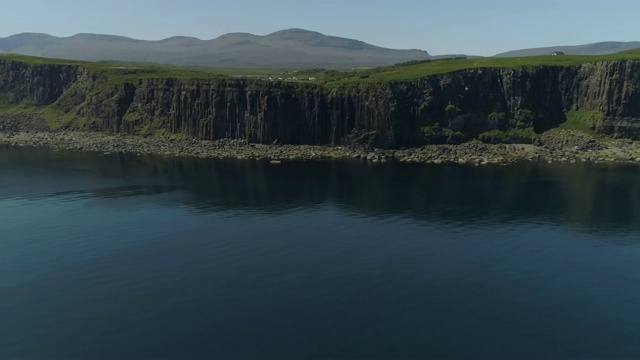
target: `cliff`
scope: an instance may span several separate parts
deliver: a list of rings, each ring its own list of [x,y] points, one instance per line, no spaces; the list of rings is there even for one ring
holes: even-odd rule
[[[640,60],[605,61],[574,66],[549,66],[471,69],[427,77],[413,81],[344,84],[330,88],[319,84],[245,79],[192,79],[144,78],[115,82],[108,76],[79,65],[31,64],[0,58],[0,103],[7,105],[25,104],[43,107],[50,127],[65,129],[88,129],[105,132],[147,134],[171,134],[200,139],[236,138],[261,143],[320,144],[343,144],[356,141],[382,147],[397,147],[446,142],[457,143],[475,138],[490,142],[509,141],[530,141],[532,137],[565,122],[569,113],[592,114],[583,121],[597,133],[640,140]]]
[[[50,64],[42,65],[36,65],[28,64],[23,62],[0,59],[0,103],[7,104],[16,104],[25,101],[33,105],[48,105],[54,102],[63,95],[64,91],[78,81],[89,75],[88,70],[79,66]]]

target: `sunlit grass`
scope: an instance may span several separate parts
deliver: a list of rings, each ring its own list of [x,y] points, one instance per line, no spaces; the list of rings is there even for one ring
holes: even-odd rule
[[[545,66],[573,66],[588,63],[607,61],[634,60],[640,59],[640,49],[621,53],[605,55],[557,55],[510,58],[471,58],[431,61],[412,65],[400,66],[394,66],[369,70],[366,77],[361,75],[340,80],[344,82],[367,82],[415,80],[427,76],[470,69],[487,68],[515,68]]]
[[[94,62],[45,58],[11,54],[1,54],[0,58],[14,60],[36,65],[54,64],[61,65],[76,65],[85,67],[95,73],[104,75],[112,82],[127,82],[141,79],[160,78],[214,80],[234,75],[251,77],[261,75],[264,82],[268,78],[288,80],[299,79],[304,82],[310,77],[317,77],[317,83],[329,86],[344,84],[398,81],[410,81],[433,75],[470,69],[489,68],[515,68],[545,66],[568,66],[605,61],[634,60],[640,59],[640,49],[607,55],[554,55],[510,58],[471,58],[438,60],[370,69],[334,70],[319,69],[312,71],[301,69],[248,68],[244,69],[170,65],[151,63],[137,63],[114,61],[106,61]]]
[[[0,54],[0,59],[6,59],[21,62],[33,65],[61,65],[82,66],[95,73],[105,75],[113,82],[125,82],[139,79],[160,78],[189,79],[217,79],[233,75],[242,76],[270,75],[275,76],[282,76],[292,71],[291,69],[275,68],[248,68],[244,69],[232,68],[225,68],[198,66],[186,66],[165,64],[112,61],[99,61],[98,62],[45,58],[14,54]]]

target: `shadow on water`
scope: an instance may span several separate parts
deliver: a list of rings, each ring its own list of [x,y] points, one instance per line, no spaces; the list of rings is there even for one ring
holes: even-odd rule
[[[633,165],[607,164],[538,164],[528,163],[506,166],[482,166],[401,164],[397,163],[372,165],[354,161],[316,162],[291,162],[275,165],[262,161],[242,161],[183,158],[168,158],[122,154],[101,155],[93,153],[54,151],[45,149],[0,147],[0,169],[16,164],[29,169],[38,169],[46,177],[48,171],[65,173],[73,177],[90,176],[102,179],[125,179],[128,183],[94,187],[87,190],[92,197],[132,197],[181,191],[180,202],[197,212],[211,212],[223,210],[245,210],[265,212],[289,211],[299,207],[317,206],[329,203],[348,211],[369,216],[398,215],[433,221],[460,222],[503,222],[536,219],[570,224],[591,230],[604,231],[634,230],[640,228],[640,167]]]

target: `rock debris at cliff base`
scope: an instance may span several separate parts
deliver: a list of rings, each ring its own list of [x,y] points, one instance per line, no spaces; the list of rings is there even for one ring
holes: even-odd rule
[[[309,160],[347,159],[377,163],[393,161],[415,163],[429,163],[434,164],[451,163],[485,165],[490,164],[506,164],[525,161],[542,162],[629,162],[640,163],[640,144],[635,142],[593,143],[588,141],[579,145],[572,143],[549,143],[542,146],[519,144],[487,144],[475,141],[458,145],[428,145],[417,148],[381,149],[352,146],[278,145],[253,144],[242,140],[223,139],[212,141],[178,138],[148,137],[119,134],[107,134],[94,132],[0,131],[0,144],[16,146],[38,146],[83,151],[90,151],[106,153],[121,152],[132,153],[144,155],[181,156],[220,159],[244,159],[271,160],[275,162]]]

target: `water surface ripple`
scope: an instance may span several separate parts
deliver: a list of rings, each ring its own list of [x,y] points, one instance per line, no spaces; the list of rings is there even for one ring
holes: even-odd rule
[[[263,162],[221,161],[93,154],[0,146],[0,358],[472,358],[640,358],[640,166],[527,164],[485,167],[390,164],[368,165],[355,162],[284,163],[276,166]]]

